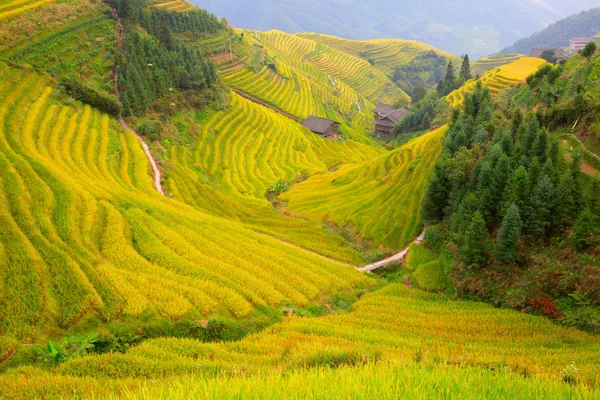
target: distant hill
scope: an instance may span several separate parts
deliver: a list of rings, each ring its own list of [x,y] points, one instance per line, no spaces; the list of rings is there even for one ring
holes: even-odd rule
[[[588,0],[508,0],[503,2],[462,0],[450,2],[434,0],[396,2],[391,0],[290,0],[283,2],[275,0],[255,0],[249,8],[246,1],[239,0],[190,0],[195,4],[227,19],[237,27],[262,31],[276,29],[291,33],[304,32],[318,32],[351,39],[396,38],[418,40],[457,55],[469,53],[474,59],[493,53],[523,37],[545,28],[549,24],[567,16],[599,5],[596,1]]]
[[[542,31],[520,40],[514,44],[502,50],[501,53],[518,53],[531,54],[532,48],[554,48],[569,46],[569,40],[573,37],[581,37],[594,36],[600,32],[600,8],[595,8],[590,10],[571,16],[552,24]]]

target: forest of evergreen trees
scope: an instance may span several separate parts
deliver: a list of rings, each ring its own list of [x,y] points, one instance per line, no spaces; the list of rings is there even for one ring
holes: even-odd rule
[[[526,38],[521,39],[514,44],[500,51],[500,53],[517,53],[530,55],[533,48],[556,48],[569,46],[569,40],[574,37],[585,37],[594,36],[600,33],[600,8],[596,8],[566,18],[550,25],[545,29]]]
[[[540,126],[539,116],[535,114],[524,116],[518,108],[502,111],[512,125],[504,126],[501,119],[494,114],[494,104],[489,89],[478,84],[476,89],[465,101],[464,109],[456,112],[445,140],[442,155],[436,165],[423,205],[423,217],[430,222],[445,222],[451,236],[458,246],[462,262],[473,267],[485,267],[489,262],[516,263],[520,262],[519,243],[539,244],[560,236],[575,225],[573,243],[580,250],[594,244],[596,224],[600,210],[600,185],[598,180],[585,178],[581,170],[581,158],[576,154],[572,163],[564,162],[558,141],[550,137],[546,129]]]
[[[200,9],[179,13],[148,7],[145,0],[119,0],[115,5],[125,27],[124,51],[126,55],[119,60],[118,66],[124,114],[128,115],[133,114],[139,116],[149,109],[158,98],[165,97],[173,90],[191,92],[196,98],[211,95],[206,93],[218,80],[214,65],[197,50],[190,47],[176,37],[177,32],[195,35],[206,33],[215,33],[225,28],[214,16]]]

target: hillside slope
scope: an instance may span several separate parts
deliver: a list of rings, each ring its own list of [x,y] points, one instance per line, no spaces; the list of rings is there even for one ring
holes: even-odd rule
[[[600,33],[600,8],[596,8],[570,16],[552,24],[543,30],[525,38],[519,40],[512,45],[501,50],[501,53],[511,53],[515,52],[530,55],[533,48],[553,48],[568,47],[570,39],[574,37],[587,37],[594,36]]]
[[[316,372],[307,372],[307,368],[353,366],[353,375],[361,376],[364,371],[386,371],[386,362],[400,363],[399,378],[419,381],[428,375],[427,367],[442,373],[414,393],[425,391],[433,384],[452,390],[445,371],[462,377],[454,384],[463,389],[471,386],[470,380],[490,369],[504,379],[481,382],[488,398],[501,398],[512,390],[513,385],[524,386],[539,398],[550,398],[574,390],[577,398],[593,398],[599,392],[587,386],[596,384],[599,371],[597,361],[600,354],[600,343],[597,338],[577,331],[558,327],[544,319],[470,302],[450,302],[441,295],[424,293],[397,283],[376,293],[365,295],[348,314],[318,318],[292,317],[264,332],[235,343],[203,344],[193,340],[165,339],[149,341],[125,354],[109,354],[83,358],[69,362],[49,372],[32,369],[20,369],[0,378],[0,388],[12,398],[32,397],[43,392],[53,396],[70,393],[75,389],[85,397],[123,394],[127,389],[129,397],[155,398],[161,396],[185,398],[192,391],[202,391],[209,383],[223,389],[223,393],[208,392],[220,398],[242,389],[252,382],[255,386],[252,390],[271,398],[280,397],[266,387],[274,378],[270,373],[296,376],[305,386],[314,380]],[[353,392],[357,380],[346,377],[346,369],[340,372],[326,371],[332,380],[323,396],[331,398]],[[577,366],[579,386],[558,384],[561,372],[571,361]],[[384,398],[394,398],[402,389],[387,385]],[[330,391],[340,375],[344,378],[340,393]],[[153,385],[129,379],[153,379]],[[522,393],[515,394],[516,398],[524,398]]]
[[[253,7],[246,7],[246,2],[239,0],[193,0],[194,4],[225,17],[235,26],[255,30],[276,29],[291,33],[306,32],[317,32],[350,39],[396,38],[410,40],[419,40],[456,55],[468,53],[473,59],[493,53],[523,37],[529,35],[566,16],[597,6],[597,2],[590,0],[574,0],[566,2],[562,0],[527,1],[511,0],[500,3],[491,1],[477,2],[466,0],[449,2],[438,0],[414,1],[400,3],[389,0],[335,0],[326,2],[315,0],[295,0],[282,3],[274,0],[261,0],[253,3]]]

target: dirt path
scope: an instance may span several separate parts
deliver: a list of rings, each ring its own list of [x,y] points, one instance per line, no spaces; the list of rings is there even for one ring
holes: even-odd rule
[[[155,189],[162,195],[165,196],[161,183],[161,173],[157,163],[153,157],[148,146],[140,135],[127,125],[122,116],[118,118],[121,128],[134,134],[139,141],[153,169],[153,180]],[[120,95],[118,83],[118,72],[115,64],[113,68],[114,93],[117,98],[120,99]],[[120,17],[117,17],[120,31],[119,40],[119,50],[122,51],[123,47],[123,42],[124,32]]]
[[[395,255],[388,258],[384,260],[366,266],[361,268],[356,269],[362,272],[371,272],[378,269],[394,263],[399,263],[405,258],[408,253],[410,246],[410,244],[400,252]],[[425,230],[412,242],[419,244],[423,242],[425,235]]]
[[[338,90],[337,86],[333,78],[329,75],[328,76],[329,80],[330,78],[331,83],[335,90]]]
[[[358,101],[356,100],[354,100],[355,103],[360,113],[361,112],[362,112],[361,106],[360,105]]]
[[[591,151],[586,147],[585,143],[580,140],[575,133],[574,135],[573,133],[572,137],[581,144],[582,147],[584,151],[593,157],[600,161],[600,156]]]
[[[278,108],[260,100],[238,89],[230,87],[229,89],[237,94],[242,97],[255,103],[270,109],[283,116],[292,120],[296,122],[300,122],[299,119],[279,109]]]

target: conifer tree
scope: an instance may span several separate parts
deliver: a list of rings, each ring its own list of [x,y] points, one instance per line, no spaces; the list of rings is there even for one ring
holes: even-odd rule
[[[596,236],[598,228],[597,225],[597,217],[586,207],[579,215],[573,229],[573,244],[578,251],[583,251],[596,244]]]
[[[532,197],[531,206],[531,214],[528,221],[527,228],[528,232],[536,239],[541,240],[545,238],[548,230],[552,223],[552,210],[554,209],[555,199],[555,188],[550,177],[543,175],[538,184]]]
[[[464,242],[460,250],[461,259],[466,265],[479,267],[483,266],[487,258],[487,254],[491,247],[485,221],[481,213],[477,210],[474,214],[467,229]]]
[[[470,80],[472,78],[470,64],[469,55],[464,55],[461,67],[460,76],[466,81]]]
[[[522,222],[519,210],[517,206],[513,203],[509,208],[507,213],[503,220],[497,235],[497,241],[494,254],[497,259],[505,263],[512,263],[516,261],[518,257],[518,248],[522,227]]]
[[[531,184],[527,170],[521,165],[513,174],[508,185],[505,198],[505,209],[506,211],[511,204],[515,204],[519,209],[523,220],[526,220],[529,213],[529,204],[531,200]]]

